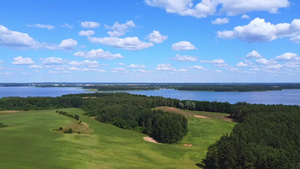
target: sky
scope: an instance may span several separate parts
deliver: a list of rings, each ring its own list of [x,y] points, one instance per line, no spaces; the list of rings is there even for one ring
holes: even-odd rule
[[[103,82],[124,82],[133,83],[142,82],[146,83],[165,82],[191,83],[234,82],[246,83],[251,82],[257,83],[264,82],[300,82],[300,2],[295,0],[167,0],[111,0],[107,1],[89,0],[2,0],[0,8],[0,82]]]

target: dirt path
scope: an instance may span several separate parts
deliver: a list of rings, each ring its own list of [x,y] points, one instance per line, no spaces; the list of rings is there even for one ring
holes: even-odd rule
[[[0,114],[4,114],[13,113],[23,112],[21,111],[0,111]]]
[[[143,137],[144,140],[149,142],[156,143],[157,145],[158,142],[152,138],[150,137]]]

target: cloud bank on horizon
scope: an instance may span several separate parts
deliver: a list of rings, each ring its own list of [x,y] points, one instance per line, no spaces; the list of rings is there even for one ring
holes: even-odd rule
[[[38,9],[32,10],[30,5],[34,0],[17,1],[13,0],[4,2],[0,9],[1,16],[7,16],[0,18],[0,82],[162,82],[300,82],[300,58],[299,54],[300,36],[300,27],[299,2],[294,0],[250,0],[246,2],[242,0],[176,0],[135,0],[128,2],[122,1],[92,2],[80,0],[72,4],[65,2],[41,2]]]

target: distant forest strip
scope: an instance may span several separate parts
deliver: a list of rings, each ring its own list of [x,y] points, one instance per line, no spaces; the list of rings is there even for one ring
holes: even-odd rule
[[[119,85],[118,84],[112,85],[102,85],[86,86],[82,88],[87,89],[96,89],[99,91],[124,91],[129,90],[127,91],[134,90],[157,90],[162,88],[171,89],[181,90],[200,91],[216,91],[218,92],[235,91],[239,92],[256,91],[281,90],[286,89],[300,89],[300,84],[295,83],[297,84],[162,84],[142,85],[138,84],[130,85],[123,85],[125,84]]]
[[[286,89],[300,89],[300,83],[133,83],[75,83],[0,83],[0,86],[7,87],[31,86],[42,87],[82,87],[85,89],[95,89],[99,91],[120,91],[143,90],[148,90],[171,89],[180,90],[201,91],[208,91],[227,92],[234,91],[238,92],[257,91],[281,90]]]
[[[236,85],[232,85],[227,84],[223,85],[194,85],[174,86],[169,86],[169,88],[173,88],[177,90],[183,90],[202,91],[215,91],[219,92],[236,91],[240,92],[255,91],[263,91],[274,90],[293,89],[300,89],[300,84],[254,84],[240,85],[242,84]]]
[[[251,104],[242,102],[234,104],[226,102],[218,102],[198,101],[182,100],[159,97],[149,97],[141,95],[133,95],[126,93],[91,93],[89,94],[83,94],[67,95],[60,97],[35,97],[19,98],[13,97],[0,99],[0,110],[17,110],[40,109],[50,109],[70,107],[78,107],[83,109],[87,115],[92,116],[99,121],[112,124],[118,127],[126,129],[133,129],[144,133],[163,143],[175,143],[182,139],[188,132],[187,123],[187,119],[182,115],[171,113],[167,113],[160,111],[152,111],[151,108],[163,106],[175,107],[183,109],[192,110],[229,113],[231,118],[238,122],[231,133],[223,136],[214,144],[210,146],[205,159],[200,159],[207,169],[219,169],[262,168],[270,169],[272,168],[295,169],[300,168],[300,106]]]
[[[98,86],[99,85],[95,86],[86,86],[82,88],[87,89],[95,89],[99,91],[123,91],[140,90],[156,90],[160,89],[160,86],[144,85],[102,85]]]

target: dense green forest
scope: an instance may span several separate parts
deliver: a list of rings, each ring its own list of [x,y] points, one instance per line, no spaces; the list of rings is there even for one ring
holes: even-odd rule
[[[94,86],[85,86],[82,88],[87,89],[95,89],[99,91],[122,91],[139,90],[157,90],[161,87],[160,86],[148,85],[98,85]]]
[[[291,83],[284,84],[280,83],[276,84],[235,84],[197,84],[190,83],[192,84],[109,84],[111,85],[96,84],[92,86],[86,86],[82,88],[89,89],[96,89],[99,91],[110,91],[143,90],[155,90],[163,88],[170,89],[182,90],[203,91],[215,91],[219,92],[236,91],[240,92],[255,91],[281,90],[286,89],[300,89],[300,84],[296,83],[295,84]]]
[[[299,126],[300,118],[300,112],[298,111],[273,112],[252,114],[248,115],[242,123],[236,125],[230,135],[225,135],[216,143],[208,148],[208,152],[205,159],[203,161],[207,169],[246,169],[255,168],[272,169],[276,168],[285,169],[300,169],[300,124]]]
[[[29,86],[44,87],[82,87],[85,89],[95,89],[101,91],[118,91],[141,90],[148,90],[169,89],[183,90],[202,91],[216,91],[220,92],[235,91],[243,92],[252,91],[265,91],[272,90],[295,89],[300,89],[300,83],[0,83],[0,86],[7,87]]]
[[[76,107],[81,108],[89,115],[102,122],[106,123],[110,123],[118,127],[126,129],[133,129],[144,133],[163,143],[174,143],[182,139],[188,133],[187,124],[187,120],[184,116],[172,113],[167,113],[160,111],[152,111],[153,108],[161,106],[167,106],[190,110],[229,113],[231,117],[238,123],[230,134],[225,135],[218,141],[209,147],[206,158],[202,161],[207,169],[221,168],[219,169],[270,168],[300,168],[300,106],[273,105],[251,104],[242,102],[234,104],[226,102],[193,101],[185,100],[181,100],[159,97],[149,97],[141,95],[133,95],[126,93],[92,93],[90,94],[83,94],[67,95],[60,97],[35,97],[19,98],[13,97],[0,99],[0,110],[18,110],[41,109],[50,109],[70,107]]]
[[[173,88],[177,90],[184,90],[203,91],[216,91],[220,92],[233,91],[243,92],[252,91],[263,91],[274,90],[293,89],[300,89],[300,84],[212,84],[214,85],[206,84],[192,84],[190,85],[179,85],[169,86],[169,88]]]

